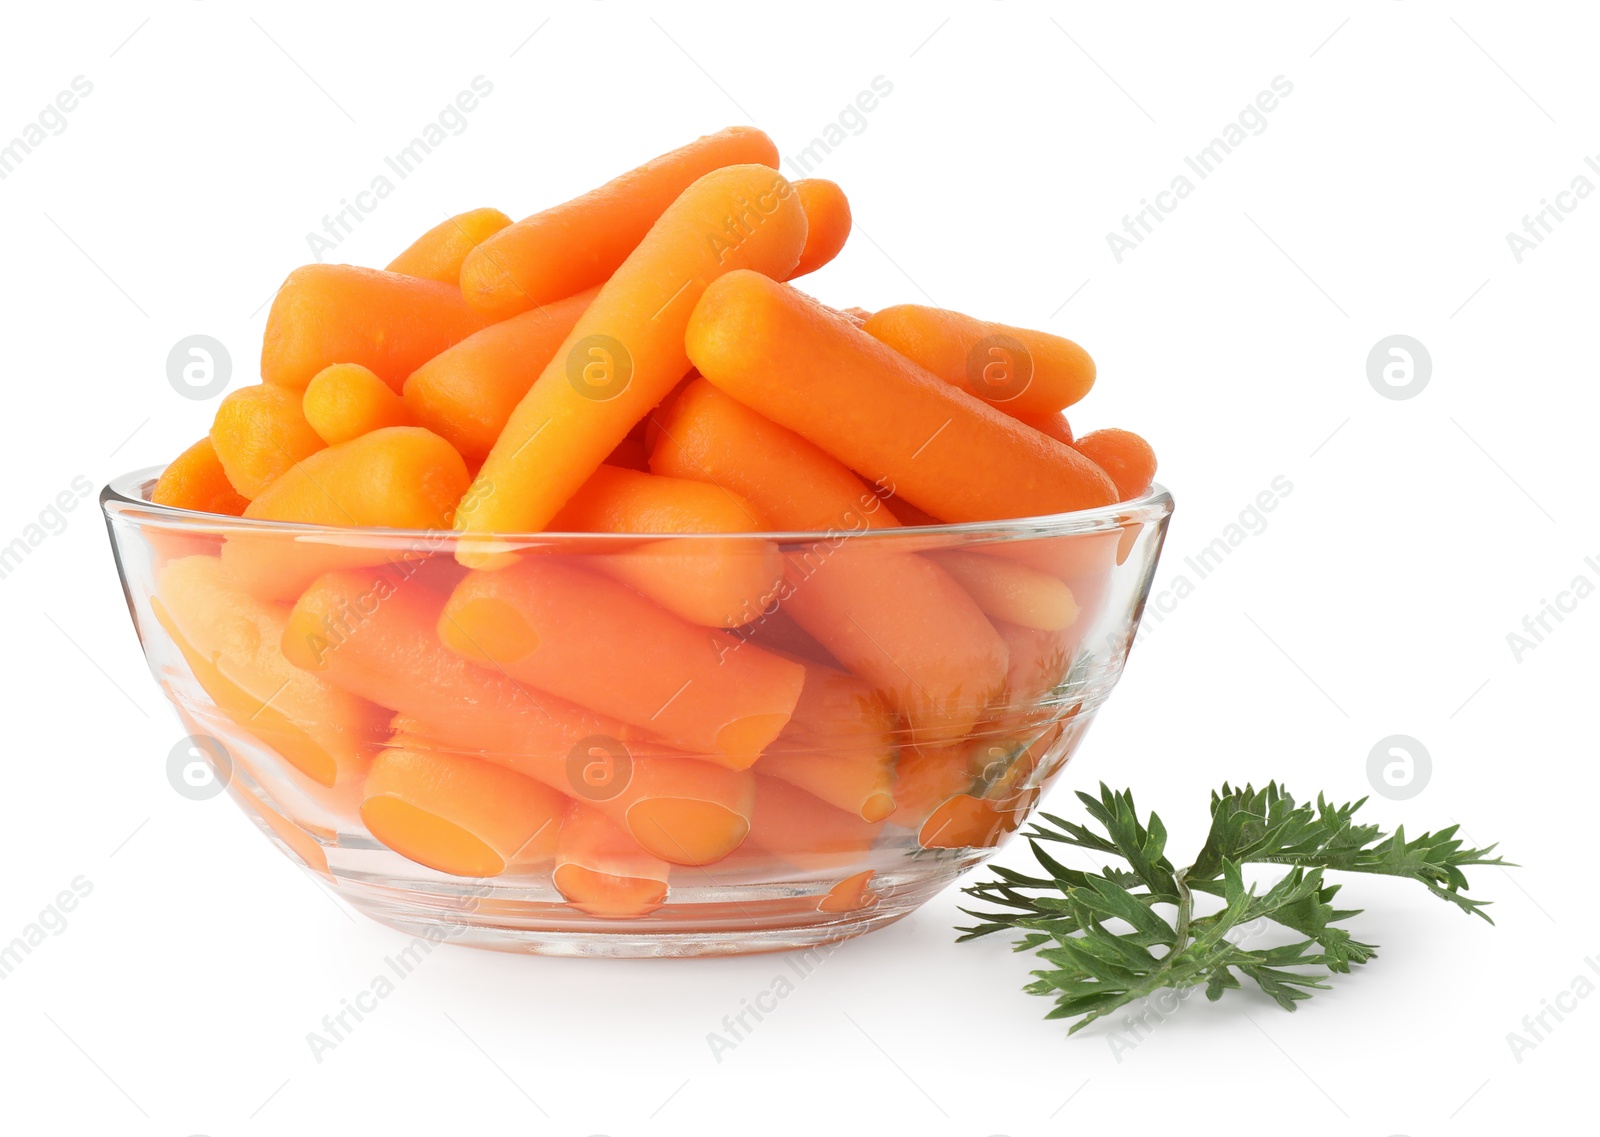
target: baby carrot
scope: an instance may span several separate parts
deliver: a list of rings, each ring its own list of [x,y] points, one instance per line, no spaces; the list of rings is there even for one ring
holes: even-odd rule
[[[482,733],[474,738],[493,739],[496,724],[543,714],[543,699],[499,671],[481,668],[444,649],[434,631],[447,598],[414,563],[338,570],[318,578],[298,599],[281,634],[281,650],[294,666],[405,716],[433,724],[460,719],[473,721]]]
[[[889,697],[907,719],[912,738],[928,742],[958,737],[972,730],[989,701],[1001,693],[1006,669],[1006,645],[971,598],[942,567],[919,555],[867,545],[856,547],[847,543],[831,551],[824,545],[788,556],[787,593],[779,598],[794,618],[850,670]]]
[[[728,855],[744,841],[750,829],[755,800],[755,785],[751,772],[732,770],[684,756],[626,748],[631,753],[630,772],[616,797],[592,803],[625,828],[644,851],[672,864],[698,866],[712,863]],[[601,748],[611,760],[612,739],[604,739]],[[587,799],[593,797],[592,791],[574,795]]]
[[[595,287],[479,330],[425,362],[405,380],[403,395],[416,420],[454,444],[466,460],[479,463],[489,452],[517,406],[599,290]]]
[[[919,845],[926,849],[988,848],[996,845],[1002,836],[1020,823],[1019,802],[1014,797],[994,798],[984,796],[985,786],[975,783],[971,744],[963,743],[959,745],[908,750],[901,758],[895,789],[897,808],[889,823],[916,831]]]
[[[869,888],[875,870],[867,869],[840,880],[817,905],[819,911],[830,913],[845,913],[862,910],[876,904],[880,897]]]
[[[1091,432],[1077,439],[1073,446],[1104,471],[1116,485],[1119,500],[1125,501],[1142,496],[1153,481],[1157,463],[1153,449],[1142,437],[1128,430],[1109,428]]]
[[[994,626],[1007,644],[1008,651],[1007,692],[1004,702],[1005,706],[1022,707],[1030,705],[1064,681],[1070,670],[1079,638],[1075,633],[1031,628],[996,620]]]
[[[783,276],[796,264],[805,240],[806,219],[790,183],[765,166],[740,165],[720,169],[701,178],[668,207],[653,228],[602,289],[518,407],[482,467],[456,523],[470,535],[542,529],[638,421],[662,400],[690,368],[684,345],[684,327],[706,283],[730,271],[748,268]],[[462,563],[481,568],[505,562],[492,542],[463,542],[457,554]]]
[[[771,542],[745,537],[711,538],[653,540],[619,552],[596,555],[590,563],[596,570],[626,584],[688,623],[708,628],[730,629],[745,625],[765,611],[782,589],[784,570],[779,548]]]
[[[803,870],[816,871],[858,866],[867,859],[883,827],[883,821],[869,822],[855,814],[837,808],[787,782],[756,775],[755,806],[749,833],[749,843]]]
[[[459,454],[445,441],[424,428],[399,426],[380,429],[316,452],[287,470],[267,489],[254,498],[244,515],[249,518],[340,526],[379,526],[414,529],[447,529],[451,514],[468,481],[466,467]]]
[[[670,403],[652,417],[659,431],[650,462],[655,474],[705,482],[759,510],[772,524],[786,530],[848,531],[896,527],[899,523],[873,490],[837,461],[789,429],[780,427],[700,378],[688,384]]]
[[[811,273],[834,259],[842,249],[851,231],[852,219],[848,201],[842,189],[835,183],[822,179],[801,179],[792,183],[807,216],[808,228],[806,243],[799,262],[789,276],[790,280]]]
[[[1073,341],[1046,333],[975,319],[957,312],[910,304],[890,307],[874,313],[864,327],[869,334],[947,382],[1015,415],[1048,415],[1082,400],[1095,380],[1095,366],[1090,356]]]
[[[381,737],[382,717],[375,706],[293,666],[280,647],[289,619],[287,607],[263,602],[234,585],[215,557],[195,556],[170,562],[159,571],[153,607],[159,620],[179,646],[196,679],[222,713],[320,786],[333,787],[359,782],[370,759],[370,747]]]
[[[467,304],[456,287],[436,281],[347,265],[314,264],[295,269],[280,287],[269,312],[264,336],[260,370],[264,381],[301,392],[316,373],[334,362],[366,365],[397,392],[407,376],[421,364],[491,322]]]
[[[805,680],[802,666],[679,619],[618,583],[547,557],[532,557],[502,571],[471,573],[454,591],[438,624],[441,642],[467,659],[500,667],[519,680],[651,732],[666,741],[738,770],[749,766],[788,723]]]
[[[672,752],[618,722],[526,686],[498,668],[482,667],[445,648],[435,633],[447,598],[421,572],[407,579],[402,567],[334,572],[322,577],[299,598],[283,634],[283,652],[293,663],[343,690],[370,698],[412,720],[406,734],[427,740],[430,748],[488,760],[598,809],[654,855],[675,864],[706,864],[724,857],[744,840],[754,797],[750,776]]]
[[[559,792],[496,764],[465,756],[401,745],[387,748],[373,761],[359,815],[372,836],[402,856],[440,872],[463,877],[494,877],[515,865],[545,860],[554,852],[567,803]]]
[[[763,755],[757,767],[761,774],[788,782],[870,822],[883,820],[895,809],[891,790],[896,749],[893,738],[895,718],[891,709],[865,683],[843,671],[807,663],[804,688],[790,723]]]
[[[1018,810],[964,792],[949,798],[935,809],[918,829],[918,843],[925,849],[991,848],[998,844],[1002,836],[1021,822]]]
[[[236,516],[242,514],[249,501],[235,490],[228,478],[209,437],[195,443],[167,465],[150,494],[152,502],[183,509]]]
[[[595,808],[578,801],[570,801],[559,837],[552,882],[571,905],[592,915],[607,917],[643,916],[661,906],[667,895],[669,863],[645,851],[628,833]]]
[[[973,552],[953,550],[932,554],[933,558],[962,585],[986,614],[992,618],[1046,631],[1056,631],[1071,625],[1078,615],[1078,609],[1070,588],[1057,577],[1043,573],[1015,561]]]
[[[254,499],[297,462],[322,449],[325,445],[304,417],[299,393],[264,384],[239,389],[226,396],[219,405],[208,437],[231,485],[245,498]]]
[[[257,801],[252,785],[296,813],[297,821],[308,830],[329,836],[344,824],[356,822],[366,776],[381,736],[381,721],[372,717],[359,738],[342,738],[335,731],[308,732],[228,679],[218,666],[185,639],[158,598],[151,597],[152,612],[182,656],[196,682],[216,706],[216,713],[196,705],[192,714],[181,701],[182,681],[165,680],[162,685],[178,708],[178,715],[192,736],[211,735],[221,740],[232,763],[232,772],[243,777],[227,784],[235,800]],[[233,731],[242,732],[257,744],[255,748],[234,745]],[[315,860],[290,839],[284,839],[311,864]],[[318,772],[331,757],[331,773]]]
[[[403,400],[370,370],[358,364],[337,363],[324,368],[308,384],[302,399],[302,409],[307,422],[323,441],[330,445],[343,442],[383,427],[411,425],[413,420]]]
[[[466,257],[458,282],[469,303],[498,321],[602,283],[629,257],[663,213],[699,178],[723,167],[756,163],[775,169],[778,163],[777,149],[766,135],[751,127],[732,127],[664,154],[584,195],[516,222],[484,241]]]
[[[654,743],[622,742],[624,727],[542,692],[538,697],[544,714],[476,720],[472,714],[457,714],[442,725],[418,724],[418,731],[431,739],[457,739],[453,745],[472,747],[472,753],[526,775],[596,809],[622,828],[648,853],[672,864],[703,866],[727,857],[746,839],[754,806],[754,781],[750,771],[736,771],[670,751]],[[500,674],[470,665],[483,674]]]
[[[1081,455],[943,381],[792,288],[753,272],[731,272],[710,284],[685,329],[689,356],[707,380],[758,412],[795,431],[869,479],[894,487],[896,493],[933,515],[955,523],[1029,517],[1111,504],[1117,492],[1108,477]]]
[[[888,819],[890,824],[903,828],[917,830],[938,807],[951,798],[970,789],[974,780],[969,763],[970,744],[963,742],[949,745],[909,747],[902,751],[896,766],[893,790],[896,807]]]
[[[428,279],[458,286],[462,264],[470,252],[490,236],[512,224],[511,218],[497,209],[479,208],[450,217],[427,231],[385,267],[388,272]]]
[[[552,519],[548,528],[555,531],[631,533],[638,534],[734,533],[762,530],[766,525],[754,506],[737,494],[706,482],[680,477],[662,476],[600,465]]]
[[[1057,441],[1070,445],[1074,442],[1074,435],[1069,422],[1064,412],[1044,415],[1016,415],[1019,420]]]
[[[322,450],[284,474],[246,509],[247,518],[340,526],[372,526],[440,530],[448,527],[456,489],[467,484],[467,473],[459,456],[442,440],[419,427],[389,427]],[[263,599],[292,601],[305,587],[326,571],[363,565],[374,565],[415,556],[441,543],[442,538],[419,534],[404,547],[288,541],[275,534],[239,534],[228,538],[220,555],[231,576],[243,587]]]
[[[721,628],[740,626],[764,611],[782,579],[782,563],[775,544],[748,538],[703,540],[660,540],[592,558],[591,566],[632,587],[690,623]],[[634,533],[728,533],[763,529],[766,524],[750,504],[735,494],[705,483],[601,465],[551,522],[550,529],[558,531]]]
[[[985,699],[1001,688],[1005,667],[1004,646],[973,600],[938,565],[913,554],[820,543],[807,553],[790,555],[781,608],[844,665],[896,701],[920,737],[957,735],[975,724]],[[659,472],[701,478],[744,496],[779,528],[842,531],[897,527],[898,521],[861,480],[809,442],[770,421],[701,380],[694,381],[660,417],[661,433],[651,464]]]

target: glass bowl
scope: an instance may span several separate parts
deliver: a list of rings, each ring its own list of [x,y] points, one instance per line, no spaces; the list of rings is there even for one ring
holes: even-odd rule
[[[187,731],[168,764],[175,787],[199,797],[224,787],[272,842],[367,915],[416,936],[503,950],[586,956],[696,956],[804,948],[867,932],[903,917],[992,853],[1023,823],[1072,755],[1120,675],[1151,584],[1173,503],[1163,488],[1105,509],[994,523],[869,529],[867,513],[896,503],[863,498],[862,514],[832,532],[670,536],[546,532],[481,539],[458,562],[459,534],[258,522],[152,505],[153,469],[114,480],[100,495],[127,603],[154,677]]]

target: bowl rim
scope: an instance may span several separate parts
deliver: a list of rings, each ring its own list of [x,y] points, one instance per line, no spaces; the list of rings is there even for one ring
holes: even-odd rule
[[[326,544],[387,544],[432,539],[441,545],[471,542],[528,545],[568,541],[634,543],[643,540],[721,541],[744,539],[790,544],[811,543],[823,538],[875,539],[952,537],[990,539],[1050,537],[1120,529],[1130,524],[1160,521],[1172,513],[1175,502],[1167,488],[1155,481],[1139,498],[1084,510],[993,521],[882,528],[843,528],[823,530],[763,530],[699,533],[622,533],[555,531],[467,533],[461,531],[325,525],[299,522],[260,520],[191,510],[152,502],[147,497],[165,466],[153,466],[127,472],[110,480],[100,491],[99,502],[108,520],[124,520],[141,527],[227,536],[275,534],[285,539],[304,539]]]

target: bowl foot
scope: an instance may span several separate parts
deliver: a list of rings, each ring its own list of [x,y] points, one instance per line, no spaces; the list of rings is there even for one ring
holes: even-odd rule
[[[839,910],[838,896],[824,886],[810,890],[793,886],[708,887],[675,894],[671,903],[648,915],[618,919],[585,916],[542,888],[515,889],[502,882],[482,882],[477,890],[464,880],[459,888],[423,888],[417,879],[385,879],[334,872],[328,882],[356,911],[415,938],[410,954],[425,954],[444,943],[516,953],[583,958],[686,958],[813,950],[882,928],[904,917],[962,873],[976,857],[953,857],[931,875],[925,869],[914,874],[880,873],[846,910]]]

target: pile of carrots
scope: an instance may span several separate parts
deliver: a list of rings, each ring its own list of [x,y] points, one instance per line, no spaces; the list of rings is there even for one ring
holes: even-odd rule
[[[1069,339],[923,306],[834,310],[790,284],[838,256],[852,227],[848,200],[831,181],[784,179],[771,139],[739,126],[696,140],[582,196],[515,222],[493,208],[461,213],[424,234],[383,270],[312,263],[289,274],[268,315],[259,383],[226,396],[207,436],[170,463],[151,493],[159,504],[256,520],[420,531],[412,539],[297,541],[264,528],[160,549],[153,611],[220,713],[281,757],[299,780],[403,857],[455,876],[545,873],[570,905],[597,916],[641,916],[664,904],[673,874],[783,865],[838,882],[820,903],[829,912],[868,902],[867,853],[898,831],[927,848],[991,844],[1031,806],[1039,763],[1067,724],[1061,718],[1007,733],[1007,713],[1034,705],[1063,679],[1127,544],[1116,530],[1064,539],[911,548],[865,531],[1031,517],[1112,505],[1144,495],[1156,470],[1151,447],[1127,430],[1074,435],[1063,413],[1094,384],[1094,361]],[[635,538],[540,540],[549,533],[632,534]],[[815,542],[760,534],[815,533]]]

